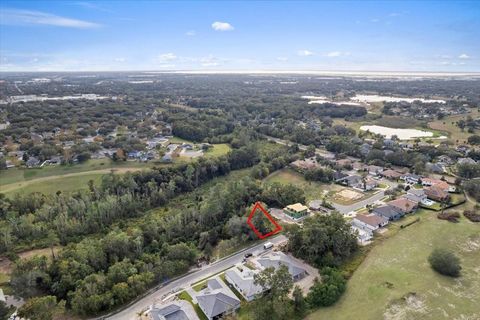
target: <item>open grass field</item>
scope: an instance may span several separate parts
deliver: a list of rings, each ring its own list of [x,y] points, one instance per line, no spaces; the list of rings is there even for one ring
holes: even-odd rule
[[[147,163],[143,163],[132,161],[124,161],[114,162],[109,159],[93,159],[87,161],[84,163],[69,165],[48,166],[40,168],[33,168],[29,169],[23,168],[13,168],[6,170],[0,172],[0,186],[19,182],[32,180],[40,178],[55,176],[60,176],[68,174],[115,168],[115,169],[126,168],[146,168],[158,165],[152,162]]]
[[[468,137],[473,134],[467,132],[467,130],[462,131],[459,127],[456,126],[456,122],[462,119],[466,120],[469,115],[475,118],[480,117],[480,112],[477,110],[472,110],[472,112],[468,114],[464,115],[460,115],[450,116],[445,118],[441,120],[437,120],[433,121],[428,124],[429,128],[442,131],[448,132],[449,136],[449,140],[457,144],[463,144],[467,142]]]
[[[167,164],[155,162],[142,163],[134,161],[118,162],[114,162],[109,159],[93,159],[84,163],[72,165],[49,166],[40,168],[27,169],[25,168],[14,168],[6,170],[0,172],[0,193],[4,193],[10,196],[16,193],[20,193],[41,192],[45,194],[51,194],[59,191],[66,192],[78,190],[86,187],[89,180],[99,183],[103,175],[110,173],[112,169],[117,173],[124,173],[128,171],[132,172],[157,166],[167,166],[172,164]],[[229,144],[216,144],[204,155],[210,157],[215,157],[226,154],[231,150]],[[179,157],[174,161],[178,163],[191,161],[192,159],[185,157]],[[187,142],[189,141],[177,138],[172,138],[180,141]]]
[[[321,199],[330,192],[334,191],[338,191],[342,189],[342,187],[334,184],[326,184],[318,182],[310,181],[305,180],[303,176],[291,169],[283,169],[275,172],[270,175],[264,179],[264,183],[268,184],[277,182],[283,184],[292,184],[304,190],[307,202],[311,200]]]
[[[211,148],[203,154],[207,157],[216,157],[220,156],[225,155],[231,150],[231,147],[227,144],[214,144],[212,148]]]
[[[307,318],[311,320],[322,319],[445,319],[480,319],[480,309],[478,305],[480,298],[480,225],[470,222],[462,216],[460,223],[452,223],[437,219],[434,211],[420,210],[418,215],[422,220],[404,229],[395,230],[391,236],[375,244],[363,262],[348,282],[347,291],[337,304],[331,307],[319,309]],[[439,275],[430,268],[426,258],[435,247],[445,247],[453,250],[460,257],[463,269],[461,277],[456,279]],[[454,210],[466,207],[462,205]]]

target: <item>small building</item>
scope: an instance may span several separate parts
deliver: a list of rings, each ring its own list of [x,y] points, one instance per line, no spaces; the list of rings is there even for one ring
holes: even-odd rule
[[[299,219],[309,214],[309,210],[308,207],[300,203],[294,203],[296,204],[289,205],[283,209],[284,213],[288,215],[294,219]]]
[[[373,238],[373,234],[372,231],[368,230],[365,230],[360,228],[355,225],[352,224],[351,229],[353,232],[357,234],[357,239],[360,244],[366,244]]]
[[[38,158],[31,156],[33,157],[29,157],[29,158],[26,162],[26,166],[29,168],[35,167],[40,165],[40,160]]]
[[[260,271],[250,269],[244,266],[235,266],[225,272],[225,280],[230,284],[235,287],[240,294],[248,301],[252,301],[255,297],[263,292],[263,287],[259,286],[254,283],[254,275]]]
[[[201,291],[196,297],[199,307],[209,320],[219,319],[226,315],[231,314],[240,307],[240,301],[230,289],[217,277],[216,277],[207,281],[207,288]]]
[[[399,219],[404,216],[404,213],[399,209],[393,206],[388,205],[384,205],[373,209],[372,212],[374,214],[385,218],[390,221],[394,221]]]

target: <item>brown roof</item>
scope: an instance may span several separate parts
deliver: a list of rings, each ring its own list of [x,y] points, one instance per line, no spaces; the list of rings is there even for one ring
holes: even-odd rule
[[[356,215],[355,219],[356,219],[364,223],[375,227],[388,221],[384,218],[374,214],[370,214],[366,215],[358,214],[360,215]]]
[[[394,170],[389,169],[382,172],[383,177],[384,176],[392,178],[400,178],[400,177],[402,174]]]
[[[449,184],[446,182],[442,180],[429,178],[422,178],[422,182],[430,184],[431,186],[435,186],[445,191],[448,191],[449,187]]]
[[[424,189],[425,193],[426,194],[428,198],[430,198],[434,200],[442,200],[448,198],[449,194],[441,188],[435,185],[434,186],[428,187]]]
[[[410,212],[415,208],[417,204],[414,202],[408,199],[404,198],[398,198],[387,203],[388,205],[393,206],[400,209],[401,210],[406,213]]]

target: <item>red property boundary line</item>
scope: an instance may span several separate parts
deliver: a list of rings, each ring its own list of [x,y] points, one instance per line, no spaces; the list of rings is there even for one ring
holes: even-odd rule
[[[247,222],[247,223],[254,232],[260,239],[264,239],[273,235],[281,231],[283,229],[282,228],[271,216],[261,205],[260,202],[256,202],[251,212],[248,217]],[[263,234],[258,230],[256,229],[254,225],[251,221],[257,209],[259,209],[268,219],[275,227],[275,229],[269,233]]]

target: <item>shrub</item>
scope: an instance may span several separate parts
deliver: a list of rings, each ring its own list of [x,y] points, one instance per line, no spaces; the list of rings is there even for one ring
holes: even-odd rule
[[[452,222],[458,222],[458,220],[460,217],[460,213],[456,212],[440,212],[442,213],[438,213],[437,218],[439,219],[446,220]]]
[[[465,210],[463,213],[464,216],[468,219],[473,222],[480,222],[480,214],[478,213],[476,213],[472,210]]]
[[[311,307],[328,306],[333,305],[341,296],[344,292],[346,288],[346,280],[339,271],[333,268],[326,267],[321,270],[322,279],[320,283],[317,279],[307,296],[307,301]]]
[[[454,277],[458,277],[460,274],[461,267],[459,258],[452,252],[445,249],[434,249],[428,259],[431,266],[434,270],[443,275]]]

